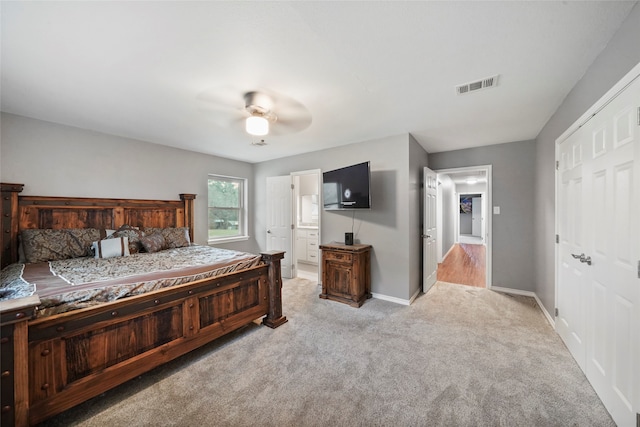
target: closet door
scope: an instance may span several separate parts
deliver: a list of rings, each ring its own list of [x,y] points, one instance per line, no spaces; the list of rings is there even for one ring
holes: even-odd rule
[[[559,153],[558,202],[559,206],[558,215],[559,249],[558,270],[558,292],[556,328],[581,369],[585,370],[586,346],[585,314],[586,296],[584,291],[590,271],[580,259],[588,251],[585,246],[586,212],[583,207],[583,200],[588,197],[588,190],[584,184],[584,167],[583,156],[588,140],[588,130],[583,127],[561,144]]]
[[[640,80],[638,77],[627,89],[616,97],[578,131],[560,145],[558,190],[560,247],[558,263],[558,331],[617,424],[621,426],[635,426],[640,404],[640,283],[640,230],[638,218],[640,211]]]

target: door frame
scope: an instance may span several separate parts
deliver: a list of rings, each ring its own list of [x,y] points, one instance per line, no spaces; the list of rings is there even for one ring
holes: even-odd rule
[[[313,169],[309,170],[297,171],[290,173],[292,186],[294,183],[294,176],[317,175],[318,179],[318,245],[322,244],[321,243],[322,209],[323,204],[322,195],[322,173],[321,169]],[[297,199],[299,188],[294,188],[292,194],[292,220],[294,227],[291,234],[292,260],[292,265],[294,269],[293,277],[297,277],[298,271],[298,262],[296,254],[296,240],[294,231],[297,230]],[[318,275],[317,282],[321,284],[321,266],[320,257],[318,257]]]
[[[487,191],[478,191],[474,192],[455,192],[458,202],[460,197],[466,195],[480,195],[482,202],[482,210],[485,217],[487,216],[487,208],[486,204],[487,196]],[[460,216],[458,215],[456,216],[455,231],[455,240],[458,244],[461,233],[460,232]],[[486,239],[486,226],[484,221],[481,225],[481,229],[483,233],[483,244]]]
[[[452,168],[434,170],[438,175],[457,172],[461,172],[484,171],[487,177],[487,184],[485,192],[475,192],[482,193],[485,199],[486,215],[484,243],[486,246],[485,267],[486,279],[486,288],[489,289],[492,287],[492,246],[493,242],[492,233],[492,219],[493,215],[492,204],[492,165],[483,165]],[[455,224],[455,241],[458,242],[459,236],[459,215],[456,215]],[[437,211],[439,216],[442,217],[442,200],[437,200]],[[458,198],[460,193],[456,191],[455,194]],[[442,238],[438,244],[442,245]],[[442,248],[441,251],[444,255]]]

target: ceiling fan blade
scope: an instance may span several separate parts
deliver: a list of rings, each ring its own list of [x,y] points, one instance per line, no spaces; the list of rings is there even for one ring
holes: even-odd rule
[[[244,91],[228,86],[222,86],[205,89],[196,96],[199,103],[199,110],[218,126],[224,128],[230,127],[239,132],[245,132],[244,120],[252,114],[262,115],[270,121],[270,127],[269,134],[275,136],[300,132],[310,126],[312,120],[310,111],[300,102],[290,97],[265,89],[261,89],[249,91]]]
[[[276,122],[272,124],[269,133],[275,135],[283,135],[296,133],[300,132],[309,127],[312,121],[310,116],[305,117],[300,117],[296,119],[287,120],[278,118]]]

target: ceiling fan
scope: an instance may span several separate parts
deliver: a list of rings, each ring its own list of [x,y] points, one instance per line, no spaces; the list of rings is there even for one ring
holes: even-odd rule
[[[309,110],[301,103],[287,96],[265,89],[243,92],[228,88],[212,88],[201,93],[198,98],[206,104],[205,112],[211,115],[215,122],[224,127],[229,126],[237,130],[243,129],[250,137],[260,137],[259,141],[253,141],[252,145],[266,145],[264,139],[267,135],[272,136],[285,135],[300,132],[310,126],[312,119]]]

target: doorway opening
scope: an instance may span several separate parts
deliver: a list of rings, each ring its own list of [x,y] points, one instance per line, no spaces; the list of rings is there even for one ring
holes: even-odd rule
[[[478,166],[437,170],[438,189],[437,206],[438,236],[437,240],[438,280],[452,283],[491,288],[491,165]]]
[[[294,212],[293,221],[293,262],[294,277],[304,278],[319,283],[319,251],[321,216],[321,207],[320,192],[322,175],[320,170],[308,170],[291,173],[293,188],[292,208]]]
[[[459,206],[460,206],[458,218],[458,243],[484,245],[484,200],[483,193],[464,193],[459,195]]]

